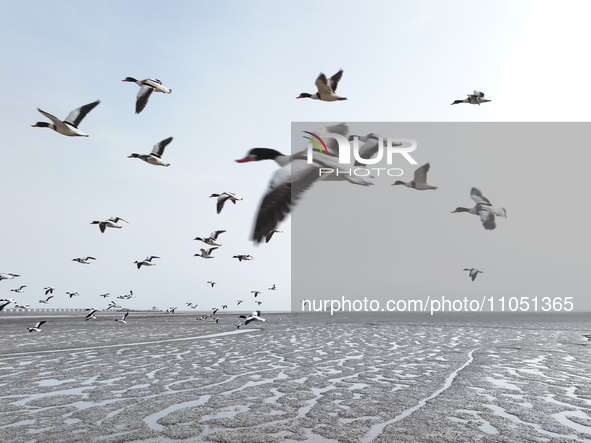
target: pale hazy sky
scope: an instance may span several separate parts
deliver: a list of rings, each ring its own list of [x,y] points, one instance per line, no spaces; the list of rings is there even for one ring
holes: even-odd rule
[[[148,1],[56,2],[24,1],[4,4],[1,20],[3,103],[1,182],[2,199],[0,271],[21,274],[20,278],[0,282],[0,298],[13,297],[36,308],[46,285],[57,288],[50,307],[106,307],[99,294],[110,291],[112,299],[132,289],[137,297],[124,305],[130,308],[185,306],[184,302],[197,302],[202,310],[243,299],[246,311],[255,307],[250,290],[263,290],[261,310],[290,309],[290,220],[269,244],[254,247],[249,240],[254,214],[275,165],[271,163],[235,164],[253,146],[268,146],[289,153],[291,121],[463,122],[588,121],[589,65],[585,56],[591,32],[586,24],[591,7],[585,2],[512,1],[488,3],[474,1],[364,2],[160,2]],[[589,157],[578,147],[557,145],[538,154],[555,160],[549,170],[536,170],[534,183],[525,164],[522,182],[536,193],[540,181],[557,196],[585,186],[581,174],[570,174]],[[49,130],[29,126],[44,119],[37,107],[64,119],[71,110],[97,99],[102,101],[79,126],[89,138],[66,137]],[[590,215],[584,203],[572,208],[547,207],[541,202],[540,217],[551,215],[578,229],[547,233],[549,237],[564,236],[566,243],[589,242],[579,224]],[[314,80],[320,71],[330,76],[341,68],[345,70],[338,91],[349,100],[332,104],[294,98],[302,92],[314,92]],[[137,85],[121,82],[126,76],[159,78],[174,91],[170,95],[154,94],[142,114],[133,114]],[[126,156],[133,152],[148,153],[156,142],[173,135],[164,157],[170,168],[155,167]],[[213,261],[192,256],[203,246],[192,238],[226,228]],[[211,193],[231,190],[245,199],[217,215]],[[449,105],[474,89],[483,90],[493,101],[483,106]],[[91,221],[117,215],[130,222],[121,229],[101,234]],[[489,177],[485,195],[498,201],[512,193]],[[155,267],[137,270],[132,262],[148,255],[162,256]],[[514,204],[498,227],[508,230],[518,209]],[[469,188],[476,184],[469,180],[456,205],[470,205]],[[72,258],[90,255],[98,259],[89,266],[71,262]],[[231,256],[242,253],[254,255],[255,261],[239,263]],[[9,291],[20,285],[28,285],[23,295]],[[69,301],[65,291],[77,291],[82,295]],[[577,261],[566,256],[564,266],[578,266]],[[508,258],[498,250],[490,261]],[[552,254],[537,243],[531,250]],[[213,278],[219,283],[213,290],[205,283]],[[471,216],[454,214],[460,224]],[[589,265],[589,255],[575,258]],[[275,282],[279,291],[266,291]]]

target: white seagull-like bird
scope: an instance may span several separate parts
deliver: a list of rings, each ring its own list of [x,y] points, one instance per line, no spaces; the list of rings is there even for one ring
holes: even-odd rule
[[[60,120],[54,116],[38,108],[36,109],[54,123],[38,122],[31,127],[47,127],[65,136],[79,136],[88,137],[88,135],[79,130],[78,126],[85,116],[100,103],[100,99],[95,102],[85,105],[70,112],[64,121]]]
[[[86,315],[85,320],[86,321],[93,319],[96,320],[96,316],[94,315],[97,311],[97,309],[92,309],[90,313]]]
[[[347,98],[340,96],[335,93],[339,82],[343,74],[343,70],[341,69],[328,80],[324,73],[320,73],[315,82],[317,88],[317,92],[313,94],[307,93],[301,93],[296,99],[305,98],[309,98],[329,102],[347,100]]]
[[[494,230],[496,227],[495,216],[507,217],[505,208],[494,208],[488,199],[484,197],[478,189],[473,187],[471,190],[471,198],[475,201],[476,205],[472,208],[458,207],[451,213],[466,212],[475,215],[479,215],[484,228],[487,230]]]
[[[427,184],[427,173],[430,169],[430,165],[431,164],[427,163],[422,166],[416,169],[414,173],[414,177],[412,181],[408,182],[398,180],[391,186],[398,185],[403,185],[409,188],[420,190],[434,190],[438,187]]]
[[[138,158],[152,165],[158,165],[167,167],[171,164],[162,160],[162,156],[166,147],[173,139],[173,137],[170,137],[155,144],[150,154],[141,154],[133,153],[128,156],[128,158]]]
[[[54,297],[55,296],[51,295],[49,296],[45,299],[44,300],[42,299],[39,300],[39,303],[46,304],[48,304],[50,299]]]
[[[39,332],[41,331],[40,326],[47,322],[45,321],[39,321],[32,327],[28,327],[28,332],[34,332],[32,331]]]
[[[6,279],[12,279],[16,277],[20,277],[20,275],[11,273],[0,273],[0,281]]]
[[[135,113],[138,114],[144,109],[152,92],[160,92],[170,94],[173,90],[164,86],[163,86],[161,81],[157,79],[152,78],[148,78],[140,81],[132,77],[127,77],[121,81],[126,82],[132,82],[137,84],[140,88],[136,98],[136,102]]]

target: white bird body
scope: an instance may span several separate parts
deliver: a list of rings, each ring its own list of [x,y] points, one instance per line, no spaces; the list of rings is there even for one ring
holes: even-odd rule
[[[20,275],[11,273],[0,273],[0,281],[4,279],[12,279],[16,277],[20,277]]]
[[[214,250],[217,249],[218,249],[218,247],[214,247],[206,250],[207,249],[202,248],[200,249],[201,253],[202,254],[194,254],[194,256],[203,257],[201,258],[209,259],[216,258],[211,255]]]
[[[127,78],[121,81],[136,83],[140,88],[137,95],[136,100],[136,109],[135,111],[137,115],[144,109],[152,92],[160,92],[168,94],[172,93],[172,89],[165,87],[160,80],[152,78],[148,78],[140,81],[132,77],[125,77]]]
[[[20,287],[15,289],[11,289],[12,292],[21,293],[25,292],[24,291],[24,288],[28,287],[25,285],[23,285],[21,286]]]
[[[122,226],[117,224],[119,221],[123,221],[127,223],[129,223],[127,221],[119,217],[112,217],[108,219],[100,221],[94,221],[89,224],[98,224],[100,229],[101,233],[104,233],[106,228],[118,228],[118,229],[122,228]]]
[[[248,325],[250,322],[255,321],[264,322],[267,320],[265,319],[260,317],[261,312],[257,310],[253,312],[249,315],[240,315],[239,318],[243,318],[244,320],[244,325]]]
[[[83,264],[90,264],[90,261],[88,260],[96,260],[96,258],[89,256],[82,258],[76,258],[71,260]]]
[[[431,164],[427,163],[422,166],[416,169],[414,173],[414,177],[412,181],[406,182],[398,180],[391,186],[398,185],[403,185],[409,188],[420,190],[434,190],[438,187],[430,185],[426,182],[427,178],[427,173],[430,169],[430,165]]]
[[[115,319],[116,322],[126,323],[126,319],[128,316],[129,312],[126,312],[122,317],[121,319]]]
[[[39,300],[39,303],[46,304],[48,304],[50,299],[54,297],[53,295],[49,296],[47,298],[43,300],[44,299]]]
[[[226,201],[229,200],[234,204],[238,201],[244,200],[242,199],[244,198],[240,198],[235,195],[235,194],[228,192],[224,192],[220,194],[215,194],[215,193],[210,195],[210,198],[217,198],[217,202],[216,209],[218,214],[220,214],[223,208]]]
[[[472,94],[467,94],[467,98],[462,100],[455,100],[450,104],[453,105],[461,103],[475,104],[480,105],[481,103],[490,102],[491,100],[487,98],[485,98],[485,94],[479,91],[475,90],[474,90]]]
[[[348,173],[353,165],[344,165],[339,163],[338,152],[338,145],[334,139],[330,139],[326,144],[328,153],[312,152],[311,163],[308,162],[308,152],[304,151],[288,156],[269,148],[252,148],[244,158],[235,161],[242,163],[251,161],[274,160],[281,168],[276,171],[271,178],[266,192],[263,196],[256,216],[252,237],[256,243],[260,243],[289,213],[292,207],[317,180],[346,180],[352,183],[365,186],[373,184],[364,177]],[[340,124],[315,130],[313,134],[334,133],[348,137],[348,128],[346,124]]]
[[[495,216],[498,216],[506,218],[506,210],[503,208],[494,208],[488,199],[484,197],[478,189],[473,187],[471,190],[471,198],[475,201],[476,205],[471,208],[458,207],[451,213],[466,212],[475,215],[479,215],[484,228],[488,230],[494,230],[496,227]]]
[[[70,136],[79,136],[88,137],[88,135],[79,130],[78,126],[85,116],[101,102],[98,100],[95,102],[85,105],[70,112],[64,121],[60,120],[54,116],[38,108],[37,110],[52,121],[52,123],[42,122],[38,122],[32,127],[47,127],[63,135]]]
[[[148,256],[147,258],[142,261],[134,261],[134,264],[136,264],[138,269],[138,271],[141,267],[142,266],[155,266],[156,264],[157,263],[152,263],[152,259],[157,258],[161,258],[157,256]]]
[[[45,321],[39,321],[41,322],[37,322],[33,327],[29,327],[28,330],[30,332],[34,332],[32,331],[39,332],[41,331],[40,326],[47,322]]]
[[[343,74],[343,70],[341,69],[328,80],[324,73],[320,73],[315,82],[317,88],[317,92],[313,94],[305,93],[300,94],[296,99],[305,98],[310,98],[314,100],[319,100],[329,102],[347,100],[347,98],[340,96],[335,93],[339,82]]]
[[[173,136],[159,142],[155,144],[150,154],[141,154],[133,153],[128,156],[128,158],[138,158],[150,164],[168,167],[171,164],[162,160],[162,156],[166,147],[173,139]]]
[[[222,246],[221,244],[217,243],[217,237],[221,234],[227,231],[223,230],[218,230],[212,232],[209,237],[197,237],[193,240],[198,240],[212,246]]]

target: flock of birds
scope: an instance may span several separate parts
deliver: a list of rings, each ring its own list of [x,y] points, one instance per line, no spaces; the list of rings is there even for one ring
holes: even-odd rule
[[[367,179],[344,174],[319,174],[320,168],[335,167],[338,171],[338,145],[331,139],[326,144],[326,152],[314,152],[313,161],[309,163],[305,150],[289,156],[274,149],[257,147],[249,150],[245,157],[236,161],[240,163],[273,159],[280,167],[272,176],[258,209],[251,238],[256,243],[269,242],[275,233],[281,232],[277,227],[308,188],[318,180],[347,180],[355,184],[366,186],[372,184]],[[97,100],[71,111],[63,121],[38,108],[39,112],[52,122],[38,122],[32,127],[46,127],[66,136],[89,137],[79,129],[80,122],[101,102]],[[477,188],[472,188],[470,195],[476,204],[472,208],[457,207],[452,213],[463,212],[479,216],[485,229],[492,230],[496,228],[495,217],[506,217],[505,208],[495,208]],[[342,69],[328,79],[322,72],[315,82],[317,90],[314,94],[302,93],[296,99],[306,98],[328,102],[342,101],[348,98],[335,94],[343,73]],[[315,134],[338,133],[352,140],[356,137],[364,143],[359,150],[361,157],[369,159],[378,152],[380,136],[372,133],[362,136],[349,136],[347,124],[343,124],[316,129]],[[136,98],[135,113],[139,114],[144,110],[152,93],[157,91],[169,95],[173,90],[164,86],[159,79],[148,78],[141,81],[127,76],[123,81],[137,84],[140,88]],[[131,153],[128,158],[137,158],[151,165],[167,167],[171,164],[162,159],[165,149],[172,141],[174,137],[169,137],[155,144],[150,154]],[[427,175],[431,164],[426,163],[415,170],[413,180],[408,182],[396,181],[392,186],[401,185],[418,191],[439,189],[427,183]],[[212,253],[222,246],[218,239],[226,230],[216,230],[206,237],[197,237],[193,240],[201,241],[211,248],[202,248],[195,256],[207,259],[216,258]],[[216,211],[219,215],[227,201],[235,204],[243,199],[231,192],[211,193],[210,198],[216,198]],[[119,216],[103,220],[94,220],[90,224],[97,224],[102,234],[108,228],[122,229],[120,222],[129,223]],[[464,99],[453,101],[452,105],[463,103],[481,105],[479,104],[492,101],[479,91],[475,91]],[[235,326],[239,327],[254,321],[265,321],[258,310],[248,315],[241,315],[243,322]],[[137,268],[154,266],[159,256],[152,255],[134,262]],[[97,259],[90,256],[71,259],[86,266]],[[237,254],[232,257],[240,262],[254,260],[250,254]],[[84,320],[93,320],[100,309],[91,307]],[[0,312],[10,303],[16,303],[15,299],[0,299]],[[466,270],[473,282],[481,271],[471,268]],[[29,332],[40,332],[40,326],[46,322],[42,321],[29,328]],[[18,274],[2,273],[0,280],[16,278]],[[219,308],[212,308],[213,314],[198,319],[211,318],[218,322],[220,317],[213,317]],[[134,298],[133,291],[126,295],[117,297],[121,299]],[[11,290],[22,294],[26,285]],[[116,303],[111,302],[107,309],[122,307]],[[118,322],[125,323],[129,312],[126,312]],[[38,302],[48,304],[53,294]],[[45,295],[53,293],[53,288],[45,287]],[[197,307],[197,303],[188,302],[187,306],[193,309]],[[67,292],[70,298],[78,296],[78,292]],[[254,298],[260,295],[262,291],[253,290]],[[28,305],[15,304],[17,308],[28,308]],[[165,312],[174,313],[176,307],[171,307]],[[207,281],[213,288],[217,282]],[[109,297],[109,293],[100,295],[104,298]],[[268,290],[277,290],[275,284]],[[237,306],[244,301],[237,300]],[[222,305],[223,310],[228,305]]]

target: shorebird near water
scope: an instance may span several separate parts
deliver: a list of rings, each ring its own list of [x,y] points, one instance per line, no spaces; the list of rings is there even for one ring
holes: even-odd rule
[[[32,327],[28,327],[28,332],[34,332],[32,331],[39,332],[41,331],[40,326],[47,322],[45,321],[39,321]]]
[[[116,322],[126,323],[126,319],[128,316],[129,312],[126,312],[122,317],[121,319],[115,319]]]

